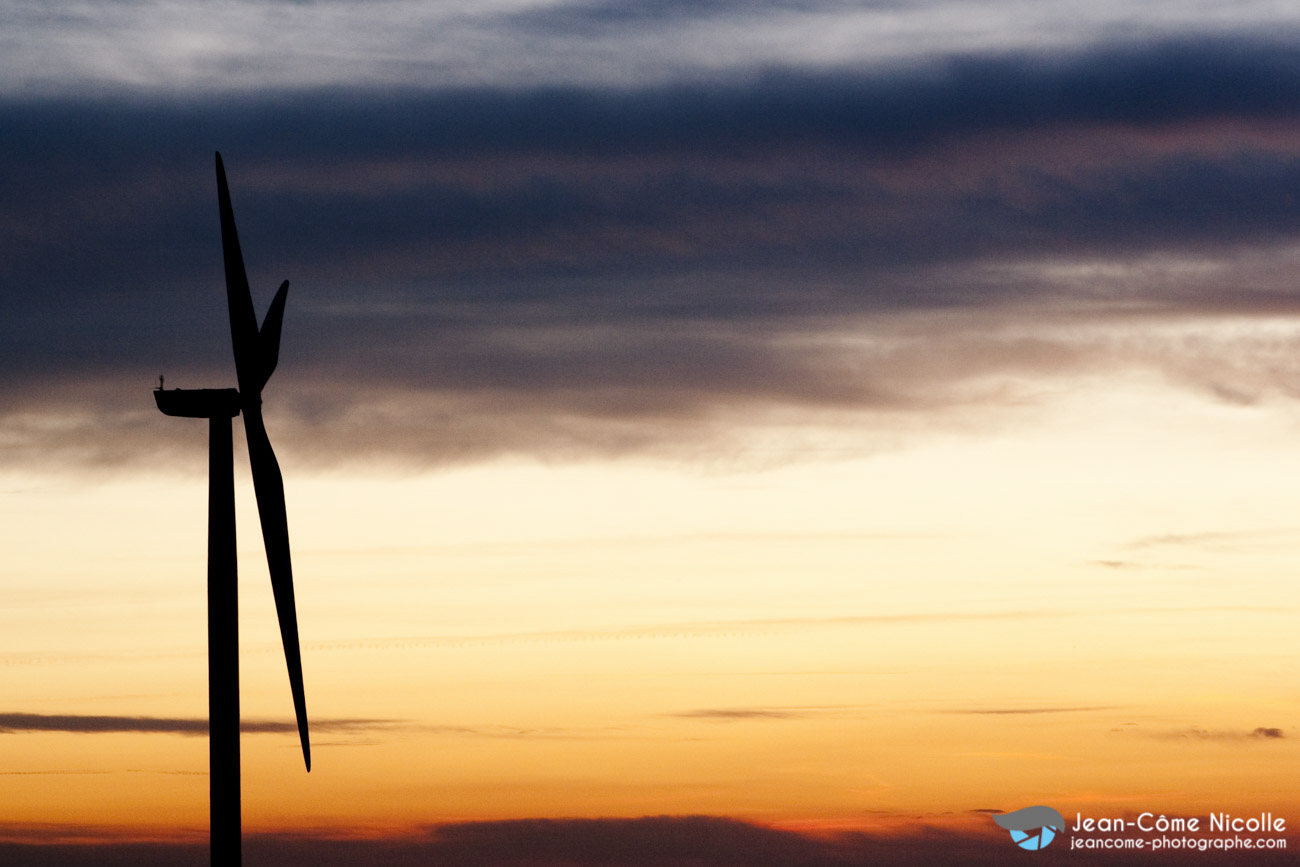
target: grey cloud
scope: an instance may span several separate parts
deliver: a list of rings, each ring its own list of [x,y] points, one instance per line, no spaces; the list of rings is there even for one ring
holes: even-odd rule
[[[176,719],[141,717],[73,715],[51,715],[20,713],[0,713],[0,733],[9,734],[35,732],[115,733],[161,733],[191,735],[206,735],[208,730],[207,719]]]
[[[669,867],[688,864],[704,867],[832,867],[884,863],[901,867],[933,867],[955,863],[983,867],[1005,864],[1008,843],[1003,835],[971,830],[951,831],[936,827],[920,816],[907,831],[884,834],[850,833],[810,835],[717,816],[650,816],[638,818],[531,819],[432,825],[422,834],[364,839],[338,839],[336,829],[294,834],[245,834],[243,848],[247,862],[318,867],[371,864],[405,867],[452,863],[464,867]],[[76,828],[20,826],[0,827],[0,836],[23,843],[0,843],[0,858],[19,867],[102,865],[111,867],[206,864],[206,847],[200,845],[103,842],[110,834],[95,839]],[[1217,859],[1209,852],[1204,862],[1219,867],[1238,862]]]
[[[40,732],[59,732],[93,734],[118,733],[158,733],[194,736],[207,736],[209,722],[205,719],[141,717],[94,715],[54,715],[23,713],[0,713],[0,734],[10,734]],[[354,719],[312,719],[312,730],[320,732],[359,732],[390,727],[399,722],[391,720]],[[240,728],[243,733],[297,733],[296,723],[291,722],[257,720],[242,720]]]
[[[282,366],[268,393],[268,423],[277,443],[309,460],[373,459],[434,464],[508,454],[686,454],[734,448],[746,430],[794,413],[814,424],[851,421],[866,433],[851,446],[873,451],[926,416],[931,428],[945,415],[1000,418],[1034,401],[1014,383],[1124,365],[1153,366],[1222,400],[1294,399],[1293,362],[1276,363],[1276,344],[1197,345],[1089,333],[1089,326],[1223,315],[1293,315],[1300,307],[1285,252],[1300,230],[1290,191],[1300,186],[1300,155],[1293,146],[1300,68],[1288,46],[1269,41],[1199,40],[1092,50],[1049,61],[1033,55],[958,58],[877,72],[785,70],[700,84],[630,88],[285,91],[255,96],[0,101],[0,160],[24,170],[0,175],[0,283],[10,288],[0,343],[0,462],[109,466],[188,455],[203,436],[156,418],[146,387],[162,371],[178,386],[218,385],[231,377],[211,181],[211,148],[225,152],[255,294],[291,280]]]
[[[1080,713],[1115,710],[1117,706],[1032,706],[1030,707],[997,707],[962,709],[950,711],[949,713],[979,715],[1034,715],[1064,713]]]
[[[0,771],[0,775],[7,776],[56,776],[71,775],[75,776],[90,775],[99,776],[119,773],[161,775],[170,776],[207,776],[207,771],[167,770],[152,770],[130,769],[125,771],[109,770],[46,770],[24,771]]]
[[[499,739],[585,740],[623,736],[626,732],[621,729],[582,729],[537,727],[506,725],[441,725],[389,719],[312,718],[310,727],[314,735],[345,735],[347,739],[313,741],[318,746],[365,746],[380,742],[376,738],[365,736],[415,730],[436,735]],[[86,734],[133,733],[202,736],[209,734],[207,719],[77,715],[51,715],[24,713],[0,713],[0,734],[55,732]],[[243,719],[239,729],[246,734],[297,734],[296,722],[290,721]]]
[[[1162,740],[1178,740],[1196,742],[1241,743],[1270,741],[1286,739],[1285,732],[1279,727],[1257,727],[1250,731],[1238,730],[1214,730],[1197,727],[1184,729],[1149,732],[1145,732],[1148,736]]]
[[[910,820],[903,831],[805,834],[718,816],[651,816],[636,818],[531,819],[432,825],[422,834],[364,839],[338,839],[337,829],[291,834],[245,834],[243,847],[248,862],[321,867],[382,863],[391,867],[422,867],[431,863],[478,867],[676,867],[685,863],[702,867],[846,867],[865,864],[888,864],[894,867],[938,867],[958,863],[975,867],[994,867],[1007,863],[1009,842],[990,820],[951,831],[924,815],[892,818]],[[19,867],[90,867],[206,864],[207,852],[202,844],[112,842],[115,835],[64,826],[0,825],[0,837],[21,842],[0,843],[0,858]],[[1260,864],[1260,853],[1213,850],[1198,855],[1197,862],[1213,867]],[[1098,865],[1114,862],[1077,853],[1070,863]]]
[[[113,771],[101,770],[88,770],[51,770],[29,771],[0,771],[0,776],[72,776],[103,775],[114,773]]]
[[[805,709],[775,708],[720,708],[716,709],[699,709],[679,712],[672,715],[680,718],[722,721],[763,720],[784,720],[805,717],[809,712]]]
[[[528,86],[535,83],[588,85],[707,80],[769,67],[909,62],[976,51],[1069,54],[1098,40],[1122,38],[1145,44],[1164,36],[1231,34],[1288,40],[1300,25],[1294,10],[1261,0],[1225,4],[1153,0],[1138,8],[1110,0],[1086,5],[988,0],[977,2],[798,0],[617,3],[606,0],[537,3],[495,2],[431,4],[408,0],[362,5],[346,1],[235,3],[216,8],[190,0],[89,4],[66,0],[15,0],[0,7],[0,82],[9,94],[45,94],[83,91],[143,93],[249,92],[268,87],[345,86]]]
[[[616,0],[580,0],[575,2],[526,9],[503,16],[504,20],[523,30],[564,33],[609,31],[628,26],[649,23],[669,23],[680,26],[688,22],[725,18],[751,20],[774,14],[803,13],[830,15],[852,10],[900,11],[920,5],[902,0],[871,0],[865,3],[852,0],[723,0],[655,0],[634,4],[621,3]]]
[[[1286,199],[1269,191],[1296,171],[1294,153],[1262,143],[1242,157],[1217,143],[1176,154],[1138,153],[1092,178],[1078,173],[1098,160],[1096,139],[1187,123],[1295,121],[1300,71],[1286,45],[1192,42],[1139,51],[1106,50],[1050,64],[1032,57],[966,60],[895,74],[775,72],[725,85],[661,87],[628,91],[567,89],[430,92],[302,92],[238,99],[215,97],[187,101],[11,102],[0,106],[4,124],[22,133],[6,140],[1,156],[28,168],[2,182],[10,219],[32,265],[63,266],[65,275],[104,279],[99,260],[130,253],[139,260],[132,271],[112,275],[108,285],[137,292],[145,275],[180,276],[205,261],[210,191],[194,180],[210,174],[208,143],[219,143],[230,159],[240,213],[289,265],[335,250],[343,239],[354,263],[402,254],[405,277],[458,271],[412,256],[409,244],[473,253],[473,242],[493,240],[494,286],[524,265],[530,280],[559,275],[567,287],[592,266],[564,259],[544,242],[602,229],[601,241],[626,238],[600,261],[643,273],[668,250],[647,245],[655,234],[685,222],[707,249],[671,258],[683,264],[780,265],[782,257],[801,271],[830,254],[849,264],[890,264],[884,253],[929,224],[934,230],[911,240],[916,260],[994,252],[1003,244],[1071,232],[1054,243],[1116,243],[1147,224],[1148,242],[1200,229],[1254,231],[1286,217]],[[999,191],[995,174],[955,188],[950,167],[937,182],[902,175],[900,164],[945,143],[968,145],[965,163],[1005,146],[979,136],[1051,133],[1048,149],[1029,160],[1021,153]],[[737,219],[757,209],[779,228],[767,242],[742,221],[731,256],[702,230],[722,217]],[[78,261],[41,260],[42,240],[60,242],[70,218],[86,228]],[[852,232],[825,220],[796,236],[773,244],[827,206],[859,218]],[[996,218],[996,233],[971,235],[970,216]],[[1060,162],[1076,148],[1092,154],[1082,165]],[[529,286],[504,284],[514,301]],[[484,286],[476,285],[462,297],[482,298]],[[533,243],[503,260],[525,238]],[[679,230],[672,246],[692,239]]]
[[[337,839],[335,828],[316,833],[244,835],[244,852],[249,863],[323,867],[381,863],[390,867],[422,867],[431,863],[478,867],[676,867],[685,863],[702,867],[846,867],[865,864],[888,864],[894,867],[938,867],[958,863],[972,867],[998,867],[1009,860],[1007,835],[986,819],[988,831],[979,826],[948,830],[924,816],[913,816],[904,832],[804,834],[717,816],[651,816],[638,818],[529,819],[432,825],[426,834],[365,839]],[[55,826],[14,826],[0,829],[1,835],[24,843],[0,843],[0,858],[19,867],[90,867],[150,867],[154,865],[205,865],[207,850],[202,844],[111,842],[113,834],[95,835]],[[1212,850],[1199,855],[1196,862],[1212,867],[1235,867],[1262,863],[1258,852]],[[1070,863],[1099,867],[1114,860],[1076,852]]]

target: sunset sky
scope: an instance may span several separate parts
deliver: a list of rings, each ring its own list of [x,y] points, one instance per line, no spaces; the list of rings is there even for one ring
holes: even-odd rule
[[[1073,815],[1274,813],[1300,824],[1300,7],[1260,2],[562,0],[252,2],[0,0],[0,582],[0,853],[9,863],[178,862],[201,855],[207,832],[205,568],[207,425],[157,413],[151,387],[234,387],[212,159],[223,152],[258,314],[283,278],[291,281],[278,370],[264,392],[266,424],[284,470],[314,762],[304,774],[241,432],[236,426],[247,863],[537,865],[939,864],[1019,854],[988,815],[1041,803]]]

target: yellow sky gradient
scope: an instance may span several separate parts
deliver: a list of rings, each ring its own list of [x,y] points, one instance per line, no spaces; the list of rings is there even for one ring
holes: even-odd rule
[[[357,466],[312,473],[284,454],[309,713],[315,723],[313,773],[304,774],[294,734],[244,735],[244,824],[247,830],[313,829],[341,835],[402,831],[447,820],[706,813],[777,823],[869,824],[882,814],[959,812],[1048,802],[1064,812],[1268,810],[1300,817],[1293,782],[1297,712],[1295,621],[1300,537],[1298,418],[1281,406],[1229,407],[1138,376],[1076,381],[1038,404],[912,436],[908,447],[873,451],[864,431],[848,425],[825,430],[798,460],[770,460],[757,437],[751,449],[691,463],[506,461],[409,475]],[[8,472],[0,482],[0,519],[8,530],[8,603],[0,614],[0,690],[8,712],[194,718],[205,716],[204,551],[206,481],[157,469],[84,479],[56,472]],[[98,827],[135,835],[201,835],[207,819],[206,739],[168,734],[0,734],[2,822]],[[237,457],[244,719],[289,720],[290,703],[252,498]]]

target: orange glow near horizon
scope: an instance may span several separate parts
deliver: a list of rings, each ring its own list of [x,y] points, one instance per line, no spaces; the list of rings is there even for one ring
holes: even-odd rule
[[[886,829],[917,815],[961,823],[975,811],[1048,803],[1065,812],[1268,810],[1300,819],[1291,732],[1300,698],[1290,680],[1300,654],[1294,639],[1300,536],[1286,520],[1300,463],[1284,430],[1138,384],[1063,400],[1030,431],[936,436],[908,450],[714,474],[633,462],[547,466],[505,462],[396,479],[350,470],[300,476],[285,456],[314,764],[305,775],[294,734],[244,735],[244,828],[358,837],[411,832],[443,821],[706,814],[808,830]],[[194,719],[206,716],[203,573],[204,480],[157,475],[80,484],[61,477],[10,478],[0,504],[11,538],[12,604],[0,616],[4,713]],[[82,827],[135,837],[200,835],[207,823],[206,739],[175,734],[11,731],[0,733],[2,833],[22,837],[24,827]],[[288,721],[291,708],[251,493],[239,485],[243,718]]]

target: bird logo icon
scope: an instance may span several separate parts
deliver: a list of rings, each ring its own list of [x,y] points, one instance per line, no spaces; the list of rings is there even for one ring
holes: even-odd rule
[[[1061,814],[1053,808],[1041,805],[1023,808],[1012,812],[995,815],[994,820],[999,827],[1009,831],[1012,839],[1021,848],[1032,851],[1044,849],[1065,829],[1065,821]]]

